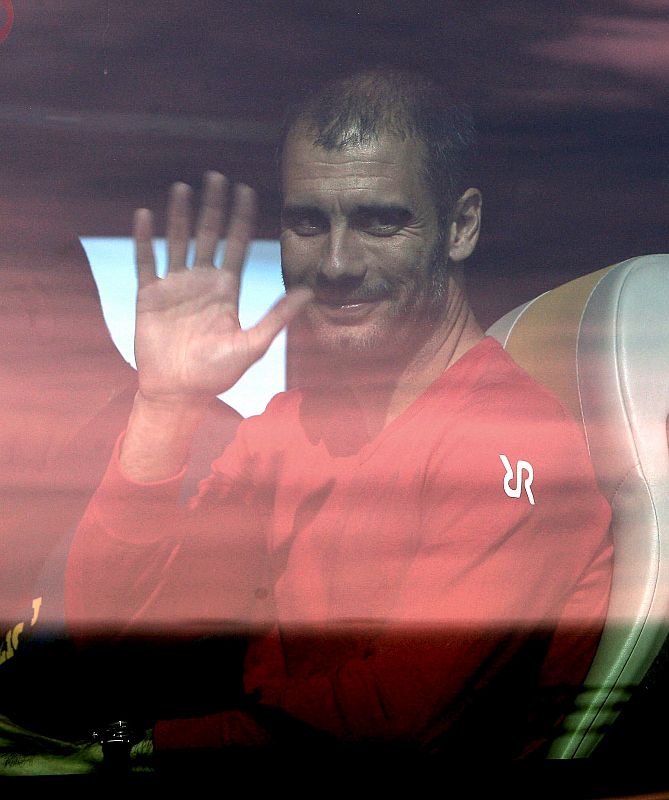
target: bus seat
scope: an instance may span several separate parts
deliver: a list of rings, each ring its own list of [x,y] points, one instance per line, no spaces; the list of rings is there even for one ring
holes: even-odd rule
[[[604,631],[584,685],[558,736],[552,743],[548,757],[558,759],[589,758],[597,750],[657,658],[667,638],[669,615],[669,449],[667,424],[669,413],[669,254],[639,256],[592,272],[548,291],[508,312],[488,329],[523,368],[554,391],[582,425],[598,481],[613,510],[612,529],[615,550],[612,592]]]

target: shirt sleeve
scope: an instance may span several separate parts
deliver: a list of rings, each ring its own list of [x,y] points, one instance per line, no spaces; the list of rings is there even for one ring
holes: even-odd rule
[[[78,527],[68,557],[65,586],[66,623],[75,637],[99,631],[110,634],[176,633],[186,635],[225,630],[225,625],[253,626],[268,615],[257,587],[266,585],[266,550],[263,531],[263,512],[257,492],[252,497],[243,480],[243,444],[235,440],[226,450],[227,473],[215,470],[200,483],[198,494],[186,503],[180,501],[185,470],[173,478],[151,483],[137,483],[125,478],[119,463],[120,437],[101,483],[95,492]]]

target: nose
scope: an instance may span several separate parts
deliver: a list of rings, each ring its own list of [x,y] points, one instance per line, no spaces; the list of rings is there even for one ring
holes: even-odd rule
[[[366,270],[363,249],[360,245],[356,232],[344,225],[339,226],[332,226],[326,238],[319,266],[319,274],[322,280],[337,282],[348,279],[359,279],[364,277]]]

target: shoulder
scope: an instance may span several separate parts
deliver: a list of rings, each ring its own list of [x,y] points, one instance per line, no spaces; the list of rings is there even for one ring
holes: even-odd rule
[[[294,438],[299,420],[301,394],[297,389],[276,394],[262,413],[243,418],[228,421],[228,429],[231,424],[234,429],[234,436],[214,463],[214,471],[221,473],[229,470],[231,464],[246,464],[249,468],[258,469],[278,452],[284,451]]]
[[[246,418],[240,424],[239,433],[250,441],[258,440],[265,447],[273,442],[278,442],[290,436],[295,424],[299,422],[300,408],[302,394],[301,390],[290,390],[278,393],[271,398],[263,412]]]
[[[549,414],[568,419],[570,415],[557,396],[549,389],[535,379],[518,364],[513,359],[493,337],[485,337],[479,345],[471,350],[462,360],[471,360],[468,366],[467,403],[490,409],[501,407],[513,415],[513,410],[517,408],[523,414],[530,413]]]
[[[486,339],[472,355],[467,370],[466,386],[462,386],[447,430],[437,446],[439,455],[434,464],[443,469],[460,471],[464,479],[481,486],[502,486],[506,495],[517,490],[523,480],[525,486],[532,486],[531,500],[535,501],[537,496],[565,498],[569,487],[580,487],[595,497],[598,491],[583,431],[555,394],[531,377],[494,340]]]
[[[515,531],[515,540],[529,549],[535,538],[549,536],[553,553],[572,547],[586,558],[606,540],[611,511],[598,486],[582,429],[552,392],[529,376],[498,346],[487,343],[470,366],[466,390],[460,393],[457,404],[434,445],[433,456],[426,478],[426,505],[434,523],[430,529],[449,539],[456,528],[458,540],[498,541]],[[448,530],[444,527],[444,518],[453,523]]]
[[[462,424],[471,419],[471,425],[483,437],[501,438],[518,437],[529,442],[538,439],[542,446],[560,445],[566,435],[572,445],[575,440],[585,448],[584,439],[581,428],[555,394],[532,377],[515,362],[494,339],[487,337],[481,344],[474,363],[469,368],[465,391],[461,392],[455,413]]]

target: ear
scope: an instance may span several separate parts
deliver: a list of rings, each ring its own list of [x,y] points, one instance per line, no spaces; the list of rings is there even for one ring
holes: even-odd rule
[[[482,200],[481,192],[474,188],[468,188],[455,204],[449,229],[448,254],[450,259],[457,262],[465,259],[472,253],[476,246],[479,237],[481,220]]]

